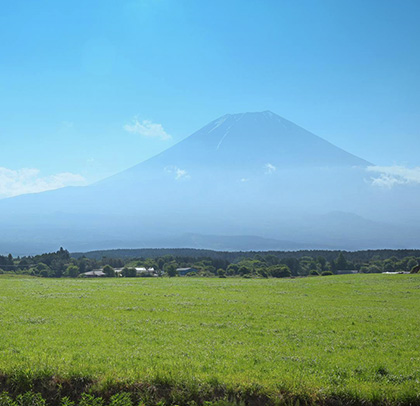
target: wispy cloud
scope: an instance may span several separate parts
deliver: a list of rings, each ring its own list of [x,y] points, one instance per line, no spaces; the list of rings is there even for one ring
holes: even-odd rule
[[[265,174],[271,174],[275,172],[277,168],[272,164],[271,163],[267,163],[267,165],[266,163],[264,167],[265,169]]]
[[[38,169],[30,168],[24,168],[16,170],[0,167],[0,198],[10,197],[28,193],[36,193],[61,188],[67,186],[76,186],[86,184],[86,179],[81,175],[68,172],[60,173],[48,176],[40,176],[40,172]]]
[[[177,168],[175,173],[176,173],[175,179],[177,180],[180,179],[189,177],[189,176],[186,170],[178,168]]]
[[[175,180],[183,180],[190,179],[190,176],[186,170],[175,166],[168,166],[170,167],[165,167],[165,170],[166,172],[174,175]]]
[[[139,121],[137,117],[135,117],[131,124],[127,124],[123,126],[124,130],[130,133],[136,134],[144,137],[151,138],[158,138],[162,140],[166,140],[171,139],[171,135],[166,132],[161,124],[155,123],[149,120],[145,120]]]
[[[61,124],[61,129],[64,129],[65,130],[73,128],[74,124],[73,122],[69,121],[62,121]]]
[[[402,166],[395,165],[393,166],[369,166],[366,171],[377,174],[376,178],[375,176],[371,177],[371,181],[372,185],[380,187],[391,188],[396,185],[411,184],[420,184],[420,167],[409,168]]]

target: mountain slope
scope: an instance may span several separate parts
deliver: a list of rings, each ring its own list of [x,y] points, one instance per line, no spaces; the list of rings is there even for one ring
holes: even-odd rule
[[[208,166],[221,165],[232,168],[242,165],[263,165],[271,161],[273,165],[286,166],[367,166],[368,162],[344,151],[289,121],[271,112],[267,111],[260,113],[249,113],[230,115],[226,115],[212,122],[178,144],[149,161],[159,163],[166,163],[171,160],[174,164],[181,164],[187,158],[197,165]]]
[[[287,120],[269,111],[260,113],[229,114],[215,120],[174,146],[152,158],[116,175],[120,179],[131,176],[135,177],[144,170],[160,171],[165,170],[169,171],[175,168],[184,170],[191,176],[191,169],[203,171],[209,170],[230,171],[248,173],[254,171],[267,170],[271,168],[316,167],[365,167],[372,164],[343,150]],[[104,182],[112,181],[116,177],[111,177]]]

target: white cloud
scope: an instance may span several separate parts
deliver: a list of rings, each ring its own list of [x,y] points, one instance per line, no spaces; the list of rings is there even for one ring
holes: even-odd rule
[[[183,180],[190,179],[190,176],[186,170],[175,166],[171,166],[169,167],[165,167],[165,170],[166,172],[174,175],[175,180]]]
[[[271,174],[275,172],[277,168],[273,165],[271,163],[267,163],[267,165],[266,163],[264,167],[265,169],[265,174]]]
[[[176,170],[176,174],[175,179],[178,180],[184,178],[189,177],[189,176],[186,170],[185,170],[178,168]]]
[[[130,133],[136,134],[144,137],[153,138],[159,138],[162,140],[166,140],[171,139],[171,136],[166,132],[161,124],[155,123],[149,120],[145,120],[139,121],[136,116],[133,120],[132,124],[127,124],[123,126],[124,130]]]
[[[29,168],[24,168],[16,170],[0,167],[0,198],[10,197],[28,193],[36,193],[61,188],[67,186],[74,186],[86,184],[86,179],[81,175],[68,172],[59,173],[54,175],[41,177],[39,169]]]
[[[371,177],[371,181],[372,185],[376,186],[381,187],[391,188],[396,185],[409,184],[420,184],[420,167],[409,168],[402,166],[395,165],[393,166],[369,166],[366,171],[377,174],[379,175],[375,177]]]

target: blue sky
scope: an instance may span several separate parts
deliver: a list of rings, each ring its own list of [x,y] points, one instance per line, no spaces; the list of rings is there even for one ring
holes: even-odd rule
[[[180,0],[92,1],[6,1],[1,1],[0,26],[0,135],[1,148],[0,197],[9,194],[7,190],[35,191],[50,187],[92,182],[132,166],[177,142],[214,119],[227,113],[270,110],[345,149],[379,165],[403,165],[411,168],[420,166],[420,5],[417,0],[347,0],[274,0],[186,1]]]

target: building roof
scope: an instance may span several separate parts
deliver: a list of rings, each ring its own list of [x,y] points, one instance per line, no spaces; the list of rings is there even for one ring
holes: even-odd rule
[[[106,276],[106,275],[103,271],[99,270],[94,270],[92,271],[87,272],[80,274],[83,276],[99,277]]]
[[[152,267],[148,268],[142,267],[136,267],[134,268],[139,275],[139,273],[151,272],[155,272],[155,269]],[[117,273],[121,273],[124,268],[116,268],[115,271]],[[133,268],[129,267],[132,269],[134,269]]]

